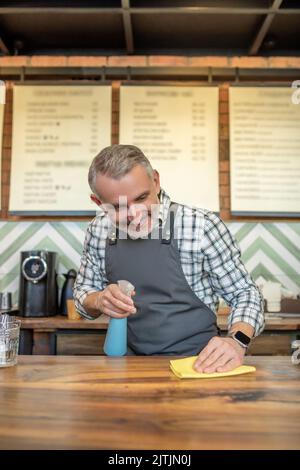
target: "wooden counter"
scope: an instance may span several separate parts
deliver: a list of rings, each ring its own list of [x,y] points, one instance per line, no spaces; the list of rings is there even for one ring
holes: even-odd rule
[[[209,449],[300,449],[300,365],[293,365],[288,357],[248,357],[246,363],[257,366],[257,372],[230,378],[198,380],[194,379],[181,380],[174,376],[169,368],[170,357],[134,357],[114,358],[100,357],[20,356],[18,366],[0,369],[0,449]]]
[[[20,349],[20,354],[79,354],[84,355],[103,354],[103,345],[107,328],[108,318],[102,315],[98,319],[92,320],[69,320],[67,317],[59,316],[44,318],[22,318],[22,331]],[[270,355],[274,354],[281,355],[289,355],[291,351],[290,346],[292,341],[300,336],[300,317],[295,316],[295,318],[288,318],[266,317],[265,332],[254,341],[249,351],[250,354],[259,355]],[[218,315],[218,324],[223,334],[226,334],[227,328],[227,314],[222,313]]]

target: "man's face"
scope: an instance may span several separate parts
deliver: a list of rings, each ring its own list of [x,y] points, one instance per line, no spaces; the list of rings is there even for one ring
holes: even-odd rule
[[[126,230],[129,235],[134,238],[148,234],[152,230],[153,224],[157,219],[159,204],[158,194],[160,190],[159,174],[155,169],[152,177],[148,174],[146,168],[142,165],[136,165],[130,172],[118,179],[99,174],[97,177],[95,187],[96,191],[99,196],[92,195],[91,199],[106,211],[114,224],[118,226],[122,231]]]

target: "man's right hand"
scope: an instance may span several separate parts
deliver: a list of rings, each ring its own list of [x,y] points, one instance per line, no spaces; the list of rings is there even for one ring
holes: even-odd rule
[[[123,294],[121,290],[117,284],[109,284],[103,291],[89,294],[85,299],[83,303],[83,306],[88,313],[90,313],[94,316],[99,316],[101,313],[115,318],[124,318],[136,313],[136,309],[132,299],[124,294]],[[131,295],[135,295],[135,291],[133,291]]]

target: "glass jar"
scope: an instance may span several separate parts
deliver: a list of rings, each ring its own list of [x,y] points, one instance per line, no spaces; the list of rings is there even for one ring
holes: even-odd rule
[[[292,363],[296,365],[299,365],[300,363],[300,340],[294,340],[291,345],[292,353]]]
[[[17,362],[18,353],[21,321],[17,319],[13,318],[6,318],[4,322],[3,319],[0,323],[0,367],[7,367],[15,365]]]

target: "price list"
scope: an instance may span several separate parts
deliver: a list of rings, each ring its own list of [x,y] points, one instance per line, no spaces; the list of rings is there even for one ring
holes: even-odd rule
[[[300,105],[293,100],[294,90],[290,87],[231,87],[230,92],[230,141],[231,183],[231,203],[232,211],[243,214],[300,215]]]
[[[10,193],[10,212],[66,212],[77,213],[95,211],[95,207],[91,202],[89,196],[91,192],[87,182],[88,168],[93,158],[103,147],[110,145],[111,135],[111,86],[87,86],[67,85],[59,86],[29,86],[14,86],[13,103],[12,163]]]
[[[122,86],[120,96],[120,143],[128,143],[138,146],[149,159],[153,167],[159,171],[161,178],[161,185],[170,195],[173,200],[184,203],[210,209],[215,211],[219,211],[218,176],[218,87],[138,86]]]

